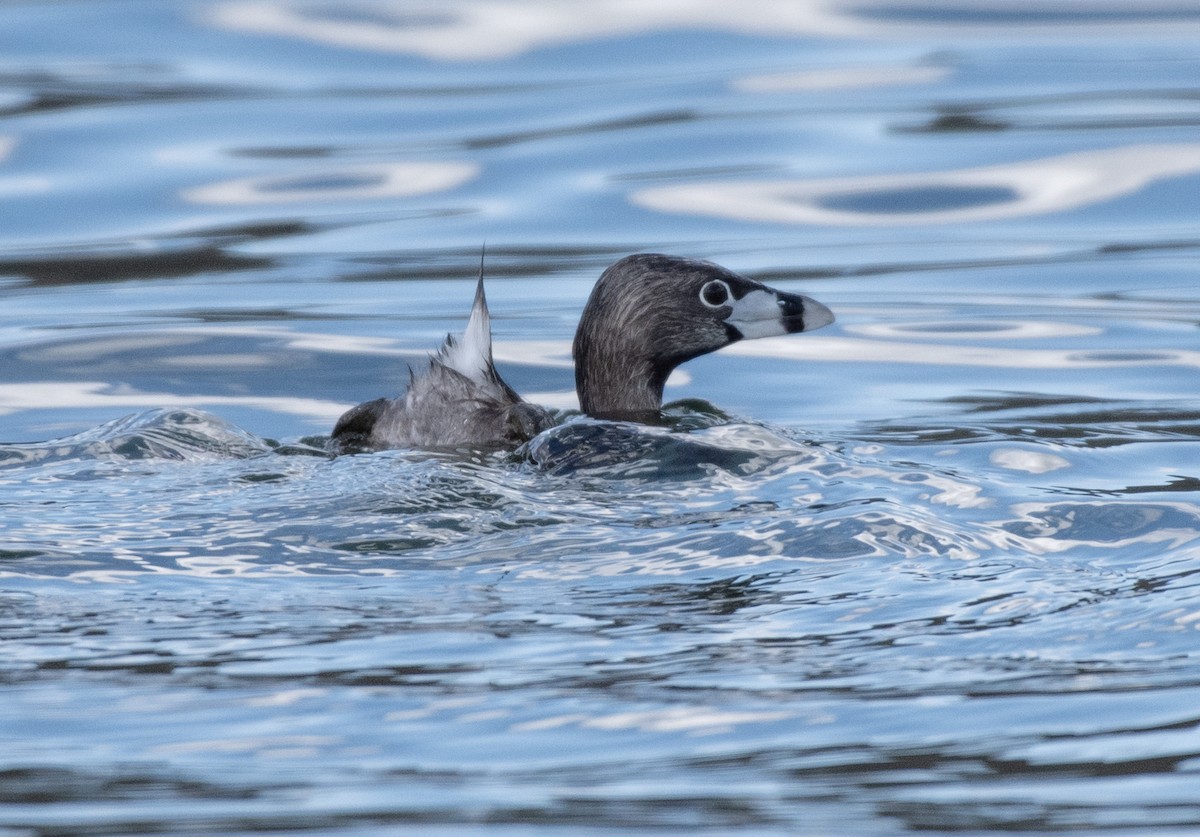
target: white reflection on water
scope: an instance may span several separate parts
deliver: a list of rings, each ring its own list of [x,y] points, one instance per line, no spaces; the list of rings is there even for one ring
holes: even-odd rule
[[[682,732],[691,735],[730,733],[737,727],[747,724],[772,722],[792,717],[795,713],[788,711],[733,711],[706,706],[692,705],[612,714],[593,717],[577,714],[557,716],[517,725],[517,729],[529,730],[546,729],[575,725],[604,730],[636,729],[651,732]]]
[[[0,415],[33,409],[103,408],[115,410],[132,408],[241,406],[300,416],[324,423],[332,422],[347,408],[346,404],[300,397],[268,396],[227,396],[207,394],[192,395],[163,392],[147,392],[105,382],[71,381],[47,381],[0,385]]]
[[[279,735],[275,736],[252,736],[224,739],[203,739],[158,745],[151,751],[158,754],[223,753],[250,754],[272,757],[302,755],[317,752],[319,748],[325,748],[342,742],[340,738],[324,735]]]
[[[1046,452],[1020,448],[1001,448],[991,452],[989,458],[990,462],[1002,468],[1036,474],[1040,474],[1070,467],[1070,462],[1061,456]]]
[[[879,65],[875,66],[852,66],[755,75],[736,80],[732,85],[738,90],[757,93],[770,93],[796,91],[829,91],[878,87],[929,84],[945,79],[951,72],[950,67],[938,66]]]
[[[842,331],[863,336],[906,339],[916,336],[926,339],[1007,339],[1052,338],[1090,336],[1102,333],[1097,327],[1078,324],[1049,321],[1014,321],[990,319],[985,323],[974,321],[936,321],[893,323],[860,323],[844,326]]]
[[[992,36],[1000,29],[1021,33],[1150,29],[1157,34],[1185,37],[1186,24],[1198,18],[1193,0],[1161,0],[1152,4],[1080,3],[1075,0],[980,0],[896,2],[892,0],[860,0],[850,3],[827,0],[747,0],[734,4],[719,0],[675,0],[669,3],[634,3],[627,0],[594,0],[586,4],[546,0],[446,0],[442,2],[392,2],[373,0],[336,4],[246,0],[219,4],[207,16],[214,25],[235,30],[303,39],[353,49],[417,54],[439,59],[482,60],[513,56],[546,45],[671,29],[695,28],[777,36],[783,34],[834,37],[896,38],[951,31],[957,36]]]
[[[477,165],[465,162],[409,162],[399,162],[318,168],[285,175],[254,176],[206,185],[186,190],[182,197],[196,203],[231,205],[277,204],[303,202],[364,200],[422,195],[452,189],[474,178],[480,172]]]
[[[50,191],[51,183],[48,178],[37,176],[23,176],[21,177],[0,177],[0,196],[11,195],[18,195]],[[18,143],[14,137],[0,135],[0,162],[4,161],[11,153]]]
[[[488,0],[484,2],[362,2],[343,5],[336,9],[328,5],[258,1],[222,3],[211,11],[210,20],[218,26],[237,30],[292,37],[355,49],[418,54],[440,59],[473,60],[509,57],[543,45],[682,27],[699,27],[774,34],[782,32],[835,36],[854,34],[856,27],[852,20],[830,10],[824,0],[794,0],[785,4],[770,0],[744,0],[734,6],[722,0],[677,0],[671,3],[631,3],[626,0],[594,0],[584,5],[553,0]]]
[[[1200,172],[1200,144],[1136,145],[1025,161],[949,171],[872,175],[825,179],[716,181],[648,188],[631,194],[633,204],[662,212],[705,215],[751,221],[839,226],[928,224],[984,221],[1057,212],[1102,202],[1138,191],[1152,181]]]
[[[721,351],[731,354],[809,361],[813,360],[855,362],[902,363],[1038,369],[1091,368],[1174,365],[1200,368],[1200,350],[1155,350],[1151,352],[1130,351],[1117,353],[1076,349],[1015,349],[990,346],[963,346],[817,336],[801,339],[773,338],[737,343]]]

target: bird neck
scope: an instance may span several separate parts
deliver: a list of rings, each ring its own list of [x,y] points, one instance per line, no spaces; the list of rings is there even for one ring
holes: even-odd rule
[[[656,365],[650,348],[630,338],[619,338],[613,334],[598,335],[585,327],[577,335],[574,346],[576,388],[582,411],[592,417],[641,421],[656,420],[660,415],[665,380],[670,371]]]

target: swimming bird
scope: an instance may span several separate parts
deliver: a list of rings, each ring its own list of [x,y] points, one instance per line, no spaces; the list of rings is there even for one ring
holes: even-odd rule
[[[664,385],[671,371],[683,362],[741,340],[810,331],[835,321],[829,308],[808,297],[776,290],[707,261],[649,253],[624,257],[603,271],[584,308],[573,343],[576,388],[582,412],[595,418],[650,423],[660,419]],[[483,447],[514,448],[556,423],[549,411],[525,401],[500,377],[493,363],[490,322],[481,272],[469,321],[461,337],[448,337],[423,374],[410,373],[409,389],[400,397],[378,399],[355,406],[339,419],[328,443],[333,453],[394,448]]]

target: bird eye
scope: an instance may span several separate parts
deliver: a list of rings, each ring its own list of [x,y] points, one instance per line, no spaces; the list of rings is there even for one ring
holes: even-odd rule
[[[707,306],[711,308],[718,308],[727,303],[731,294],[729,287],[725,282],[718,280],[713,280],[706,283],[700,290],[700,299]]]

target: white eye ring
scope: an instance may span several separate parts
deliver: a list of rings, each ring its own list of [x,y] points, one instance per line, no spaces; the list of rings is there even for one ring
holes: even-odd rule
[[[728,305],[732,295],[730,288],[723,280],[711,280],[703,285],[699,292],[699,297],[702,303],[708,308],[715,309]]]

